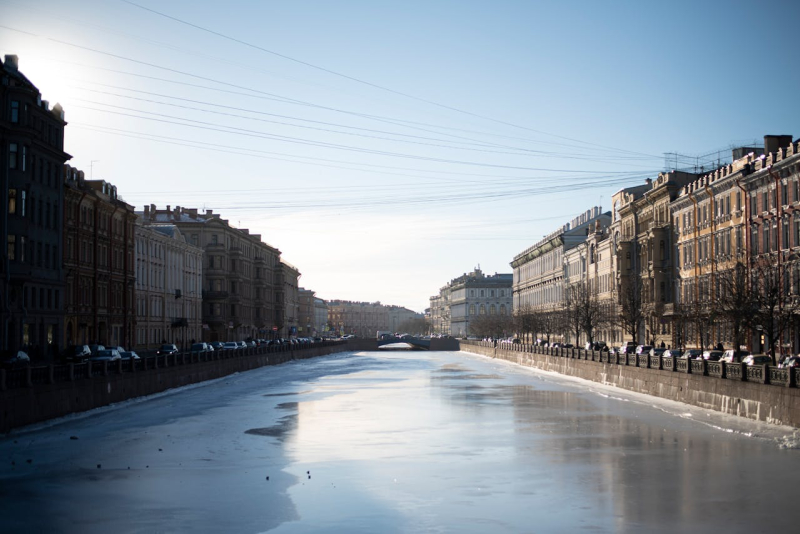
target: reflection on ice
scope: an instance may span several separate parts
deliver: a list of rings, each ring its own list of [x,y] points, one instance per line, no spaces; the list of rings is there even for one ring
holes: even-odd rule
[[[707,531],[746,532],[792,528],[791,507],[800,458],[796,450],[798,433],[565,377],[461,353],[378,352],[340,355],[256,370],[220,381],[121,406],[38,430],[0,438],[0,512],[9,531],[114,531],[365,532],[542,532],[586,530],[633,532]]]

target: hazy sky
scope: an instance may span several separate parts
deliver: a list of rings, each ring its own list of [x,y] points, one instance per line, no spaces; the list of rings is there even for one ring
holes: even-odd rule
[[[63,104],[69,124],[65,138],[72,165],[116,185],[124,199],[140,210],[147,203],[212,209],[235,225],[259,234],[302,271],[300,284],[326,299],[377,300],[421,311],[447,281],[480,265],[484,272],[509,272],[512,257],[581,212],[599,204],[608,210],[612,193],[664,171],[666,151],[695,157],[742,144],[762,143],[763,134],[799,134],[797,31],[800,2],[632,2],[308,1],[0,0],[0,54],[18,54],[21,69],[51,103]]]

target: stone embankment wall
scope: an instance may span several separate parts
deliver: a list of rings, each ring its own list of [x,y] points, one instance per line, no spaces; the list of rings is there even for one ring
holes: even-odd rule
[[[353,347],[347,342],[326,342],[307,346],[266,347],[207,353],[184,353],[175,355],[143,358],[135,362],[126,361],[56,365],[9,370],[0,370],[0,432],[6,433],[11,429],[171,389],[269,365],[276,365],[292,360],[311,358],[338,352],[364,349]]]
[[[502,359],[522,365],[615,386],[628,390],[686,403],[692,405],[765,422],[800,427],[800,369],[779,369],[772,366],[754,366],[669,358],[657,356],[611,355],[607,352],[589,351],[578,349],[550,349],[536,346],[513,344],[495,346],[492,342],[460,341],[461,350],[489,357]]]

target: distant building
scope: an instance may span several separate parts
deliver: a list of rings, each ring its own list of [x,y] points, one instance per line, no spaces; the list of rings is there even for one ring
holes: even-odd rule
[[[326,301],[320,298],[314,297],[314,319],[315,331],[317,336],[322,336],[326,334],[328,330],[328,306]]]
[[[170,224],[177,227],[190,244],[200,247],[204,252],[202,273],[203,323],[203,341],[243,340],[249,338],[264,338],[278,332],[276,297],[278,285],[275,280],[276,273],[282,269],[279,250],[263,242],[259,234],[252,234],[246,229],[236,229],[210,209],[200,214],[198,210],[178,206],[173,209],[168,205],[165,210],[157,210],[155,205],[145,206],[142,214],[142,223],[146,225],[155,223]]]
[[[299,335],[300,322],[300,304],[298,280],[301,275],[300,271],[288,262],[281,260],[280,264],[276,268],[276,279],[277,285],[276,300],[278,307],[276,311],[278,330],[282,337],[289,337]]]
[[[412,321],[417,320],[421,321],[424,319],[424,315],[406,308],[397,306],[388,306],[388,330],[397,333],[402,333],[403,326],[408,324]],[[417,334],[428,333],[426,332],[418,332],[407,332],[405,333]]]
[[[62,166],[70,157],[63,149],[65,121],[63,108],[58,103],[51,108],[42,98],[38,88],[19,71],[17,55],[6,55],[0,66],[0,165],[2,215],[0,225],[6,244],[0,267],[0,316],[2,349],[27,349],[33,360],[51,359],[64,343],[64,308],[65,286],[62,265],[64,201],[62,182]]]
[[[156,349],[163,341],[185,347],[193,340],[202,340],[202,279],[203,249],[186,242],[185,237],[175,225],[160,223],[143,224],[140,216],[135,228],[136,302],[136,348],[141,350]]]
[[[586,240],[590,233],[595,232],[597,220],[604,228],[611,224],[611,214],[607,212],[603,213],[600,207],[594,207],[550,234],[515,257],[511,263],[513,270],[513,310],[528,309],[537,312],[543,312],[559,309],[563,306],[565,281],[565,253]]]
[[[329,323],[333,331],[338,335],[353,335],[364,338],[374,338],[379,330],[384,331],[389,331],[388,308],[379,302],[372,303],[337,300],[332,300],[328,302],[329,316]]]
[[[119,196],[116,187],[103,180],[86,180],[83,171],[64,165],[65,216],[64,221],[64,250],[63,259],[66,276],[65,321],[65,337],[67,344],[84,344],[95,343],[130,348],[136,343],[134,328],[136,322],[134,252],[134,209]]]
[[[511,273],[486,276],[479,268],[451,280],[451,281],[440,289],[439,295],[430,298],[431,308],[431,327],[434,333],[463,337],[470,334],[470,322],[479,315],[501,315],[510,316],[512,312],[512,289],[513,277]]]

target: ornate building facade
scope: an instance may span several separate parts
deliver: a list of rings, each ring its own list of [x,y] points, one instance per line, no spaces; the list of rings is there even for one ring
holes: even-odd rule
[[[203,250],[199,247],[186,242],[185,236],[175,225],[158,223],[143,224],[139,216],[135,229],[136,301],[136,348],[142,350],[157,349],[161,343],[172,343],[185,348],[194,340],[202,340],[202,278]]]
[[[64,308],[65,288],[62,264],[63,242],[64,194],[62,184],[62,166],[70,157],[64,150],[64,131],[66,123],[62,107],[58,103],[51,108],[39,91],[20,71],[17,55],[6,55],[0,66],[0,172],[3,215],[0,220],[6,243],[0,270],[0,316],[2,349],[14,350],[25,349],[34,361],[51,360],[64,342]]]
[[[116,187],[104,180],[86,180],[83,172],[69,166],[64,166],[65,213],[64,218],[64,246],[63,261],[66,278],[65,316],[64,337],[66,344],[82,344],[95,343],[131,348],[135,343],[135,331],[136,311],[135,307],[134,230],[135,218],[134,209],[119,196]]]
[[[236,229],[210,209],[201,214],[195,209],[168,206],[163,210],[157,210],[155,205],[144,206],[142,214],[143,224],[163,223],[176,226],[191,244],[203,249],[202,286],[203,310],[203,341],[239,340],[268,337],[277,328],[276,315],[278,304],[275,278],[276,270],[280,270],[280,251],[263,242],[259,234],[252,234],[246,229]]]

